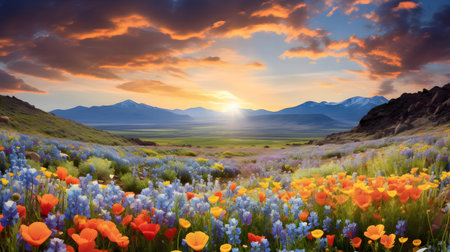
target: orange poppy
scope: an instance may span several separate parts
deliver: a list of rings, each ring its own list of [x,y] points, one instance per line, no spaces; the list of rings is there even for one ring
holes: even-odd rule
[[[130,225],[131,225],[132,229],[137,230],[135,229],[139,229],[140,226],[148,223],[148,221],[144,216],[140,215],[136,218],[134,218]]]
[[[76,233],[76,232],[75,228],[70,228],[67,230],[67,235],[68,233],[69,237],[73,237],[71,236]]]
[[[366,232],[364,232],[364,235],[368,238],[373,240],[377,240],[385,233],[384,229],[384,225],[380,224],[376,226],[374,225],[372,225],[368,227]]]
[[[334,243],[335,235],[326,235],[327,240],[330,247],[332,247]]]
[[[66,250],[69,252],[75,252],[75,249],[71,246],[66,244]]]
[[[367,207],[370,206],[372,200],[370,196],[370,195],[363,193],[359,193],[353,196],[353,200],[356,204],[357,205],[364,211],[366,211]]]
[[[299,215],[299,219],[304,222],[308,219],[309,213],[309,212],[305,210],[306,211],[302,211]]]
[[[112,208],[114,214],[116,215],[120,215],[125,209],[122,205],[116,203],[116,204],[113,205]]]
[[[177,228],[169,228],[164,234],[165,237],[170,241],[172,240],[177,233],[178,229],[177,231]]]
[[[412,187],[414,188],[409,189],[409,195],[412,200],[418,200],[420,197],[423,191],[420,189],[416,187]]]
[[[39,246],[47,240],[50,236],[52,232],[51,231],[44,222],[34,222],[28,226],[25,225],[21,225],[20,229],[20,233],[25,241],[32,246],[37,247]]]
[[[44,194],[42,197],[38,196],[38,200],[40,204],[41,208],[41,213],[45,216],[47,216],[50,211],[59,201],[54,195],[50,194]]]
[[[132,215],[128,214],[122,219],[121,223],[122,225],[127,226],[131,221],[133,217]]]
[[[384,245],[387,249],[389,249],[393,247],[394,247],[395,240],[396,236],[395,234],[391,234],[389,235],[385,235],[381,236],[380,243]]]
[[[232,183],[230,186],[230,190],[233,192],[236,190],[237,186],[237,184],[236,183]]]
[[[78,230],[81,230],[85,228],[87,224],[87,217],[80,215],[75,215],[73,219],[74,223],[77,227]]]
[[[361,244],[362,241],[361,238],[357,237],[350,239],[353,247],[355,248],[359,248]]]
[[[59,179],[61,180],[65,180],[68,174],[68,173],[67,169],[66,169],[62,167],[57,167],[57,171],[56,172],[58,176]]]
[[[250,244],[253,242],[255,242],[260,243],[262,239],[265,239],[265,236],[261,236],[255,235],[251,233],[248,233],[248,237]]]
[[[340,205],[344,204],[348,199],[349,197],[347,195],[341,194],[339,195],[338,195],[334,197],[337,203]]]
[[[76,178],[70,175],[68,175],[65,179],[65,180],[68,185],[71,184],[73,185],[78,184],[80,183],[79,179]]]
[[[195,251],[201,251],[206,245],[208,241],[209,237],[209,236],[204,233],[200,231],[195,231],[197,232],[192,232],[186,235],[185,240],[189,247],[190,247]]]
[[[79,247],[78,248],[79,251],[92,251],[94,248],[96,244],[95,240],[97,237],[98,233],[96,230],[89,228],[85,228],[79,233],[81,234],[74,234],[72,235],[72,239],[77,243]]]
[[[109,237],[109,235],[114,231],[112,230],[117,229],[114,223],[110,221],[102,221],[97,227],[97,229],[103,237]]]
[[[258,194],[260,202],[264,202],[266,198],[266,196],[263,192],[259,192],[259,194]]]
[[[403,204],[406,204],[407,200],[408,202],[409,196],[409,191],[407,190],[400,191],[400,193],[397,189],[397,194],[400,200]]]
[[[180,217],[179,222],[180,226],[185,229],[189,228],[191,225],[191,224],[188,220],[181,218]]]
[[[19,216],[25,219],[26,217],[26,208],[24,206],[18,205],[17,206],[17,210],[18,208],[17,213],[18,211]]]
[[[105,221],[103,219],[95,218],[93,219],[89,219],[84,226],[87,228],[96,229],[97,229],[97,228],[100,224],[101,223]]]
[[[144,236],[148,241],[152,241],[158,232],[160,228],[161,227],[157,224],[149,223],[151,224],[144,224],[140,226],[139,225],[139,229]]]
[[[316,201],[319,205],[323,206],[325,204],[325,200],[327,196],[327,193],[325,192],[320,192],[316,194]]]
[[[191,192],[187,192],[186,195],[187,195],[187,199],[189,200],[195,197],[195,194]]]

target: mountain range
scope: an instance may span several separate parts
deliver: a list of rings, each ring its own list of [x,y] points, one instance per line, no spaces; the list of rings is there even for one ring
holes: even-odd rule
[[[81,123],[93,125],[98,124],[125,124],[160,123],[171,123],[191,121],[229,119],[229,114],[225,112],[216,111],[200,107],[191,108],[183,110],[179,109],[170,110],[151,106],[143,103],[137,103],[131,100],[126,100],[116,104],[110,105],[86,107],[80,106],[65,110],[60,109],[51,111],[54,115],[73,120]],[[357,96],[345,100],[341,102],[317,102],[309,101],[294,107],[287,108],[274,112],[262,109],[258,110],[246,109],[239,109],[240,114],[248,121],[256,121],[261,122],[264,120],[270,122],[275,120],[279,122],[286,121],[298,123],[314,124],[314,120],[321,120],[326,117],[331,124],[331,120],[350,125],[356,125],[359,120],[372,108],[389,101],[382,96],[366,97],[361,97]],[[296,121],[294,116],[289,115],[316,115],[316,117],[309,117],[309,122],[304,121],[305,117]]]

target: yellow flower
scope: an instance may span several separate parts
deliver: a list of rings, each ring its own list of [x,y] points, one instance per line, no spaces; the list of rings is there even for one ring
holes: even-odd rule
[[[14,173],[9,172],[8,174],[12,177],[14,176]]]
[[[280,189],[281,185],[281,183],[279,182],[273,182],[273,186],[274,184],[275,188]]]
[[[388,190],[387,193],[391,198],[395,197],[397,193],[396,191],[392,190]]]
[[[380,192],[384,192],[385,190],[385,188],[383,187],[381,187],[376,189]]]
[[[269,183],[267,182],[261,182],[259,183],[260,185],[263,189],[267,189],[269,185]]]
[[[247,191],[248,190],[244,188],[240,188],[238,191],[239,194],[242,195],[246,193]]]
[[[269,181],[274,177],[272,176],[268,177],[270,178],[265,178],[263,179],[267,182]]]
[[[414,241],[412,242],[414,246],[420,246],[421,242],[421,240],[419,239],[414,239],[416,240],[412,240]]]
[[[220,199],[219,198],[218,196],[211,196],[207,199],[212,203],[210,204],[213,204],[218,203],[216,202]]]
[[[324,233],[322,230],[318,229],[317,229],[313,231],[312,230],[311,234],[314,238],[318,239],[322,237]]]
[[[103,189],[105,189],[109,186],[106,185],[101,185]]]
[[[214,216],[217,218],[223,213],[221,212],[225,212],[225,210],[219,207],[212,207],[210,210],[210,211],[213,215]]]
[[[208,241],[209,237],[209,236],[204,233],[200,231],[195,231],[197,232],[192,232],[186,235],[185,240],[189,247],[190,247],[195,251],[201,251],[206,245]]]
[[[1,178],[2,183],[3,185],[7,185],[9,182],[7,179],[3,178]]]
[[[191,224],[188,220],[181,218],[179,219],[179,223],[181,227],[186,229],[190,227],[191,225]]]
[[[400,243],[402,244],[406,242],[407,242],[408,238],[406,237],[400,237],[399,240]]]
[[[41,171],[44,172],[47,170],[45,167],[41,167]]]
[[[44,172],[45,177],[50,178],[51,178],[52,174],[51,172],[47,171]]]
[[[220,252],[227,252],[231,251],[232,247],[230,244],[224,244],[220,246]]]

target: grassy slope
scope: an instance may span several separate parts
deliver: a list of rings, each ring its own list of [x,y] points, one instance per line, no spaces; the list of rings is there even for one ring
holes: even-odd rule
[[[8,116],[10,120],[9,124],[0,123],[0,129],[4,129],[16,131],[22,133],[43,135],[52,137],[69,139],[111,145],[130,145],[131,143],[126,139],[120,136],[113,135],[107,132],[95,129],[70,120],[58,117],[40,110],[29,104],[18,99],[6,96],[0,96],[0,116]]]

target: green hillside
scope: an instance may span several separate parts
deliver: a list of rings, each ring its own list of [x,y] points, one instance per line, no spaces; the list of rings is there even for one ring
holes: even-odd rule
[[[4,96],[0,96],[0,116],[6,116],[10,119],[8,123],[0,122],[0,129],[6,129],[28,134],[36,134],[58,138],[62,138],[109,145],[128,145],[132,144],[129,140],[123,137],[110,134],[110,133],[86,126],[71,120],[64,119],[43,111],[25,102],[14,97]]]

